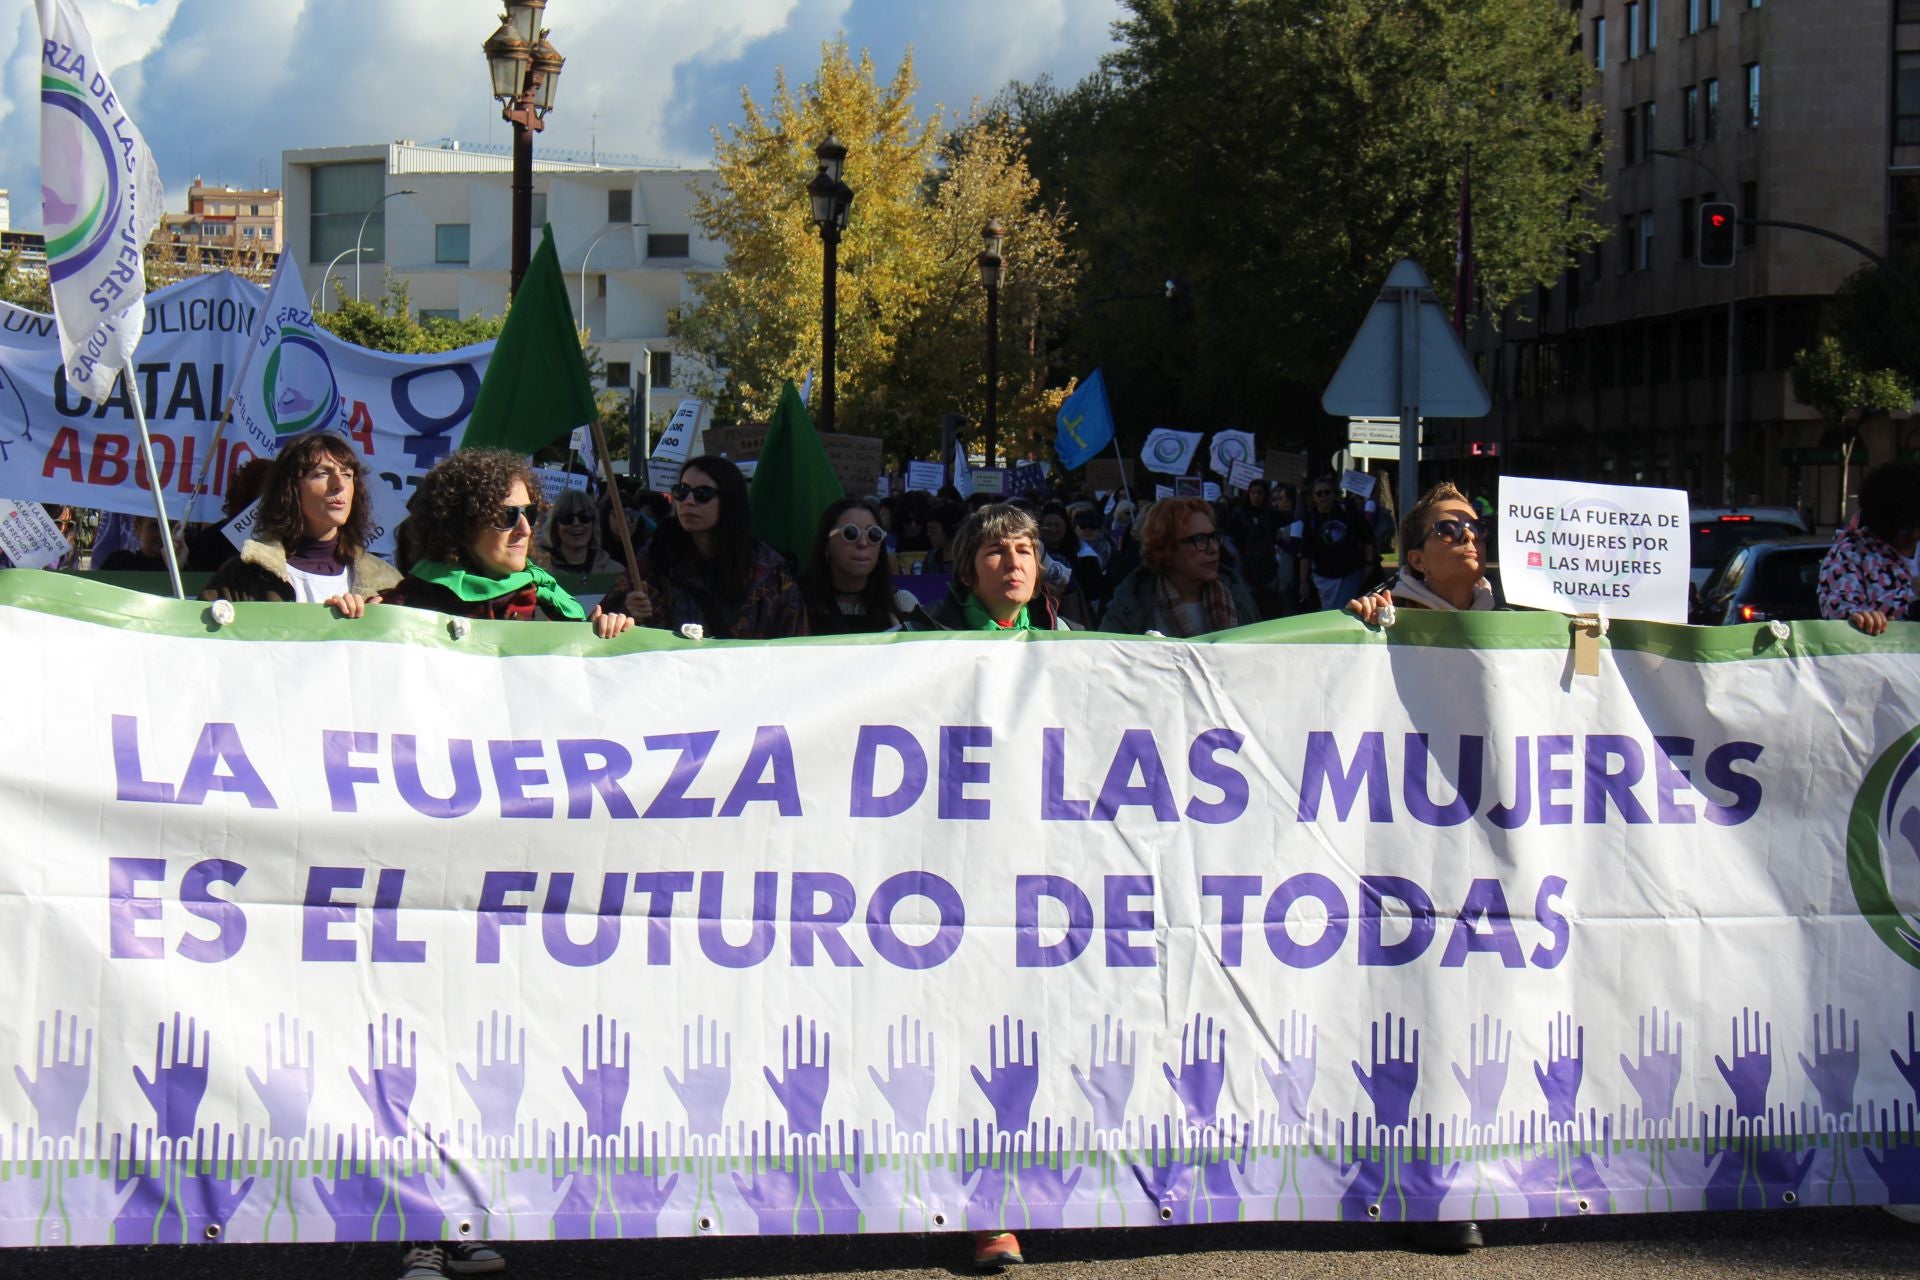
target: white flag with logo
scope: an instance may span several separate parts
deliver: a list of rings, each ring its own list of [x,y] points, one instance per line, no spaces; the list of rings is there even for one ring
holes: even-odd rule
[[[116,373],[130,363],[145,320],[143,250],[164,211],[164,192],[155,161],[96,56],[91,38],[72,0],[36,0],[42,39],[41,94],[41,199],[49,277],[67,383],[96,402],[106,398]]]
[[[962,499],[970,499],[975,491],[974,479],[970,468],[964,443],[956,440],[953,462],[953,484]]]
[[[1229,476],[1234,463],[1252,463],[1255,457],[1255,439],[1252,433],[1238,430],[1224,429],[1215,432],[1210,443],[1210,469],[1218,475]]]
[[[1142,463],[1148,470],[1167,475],[1182,476],[1188,473],[1203,437],[1201,432],[1183,432],[1165,428],[1155,428],[1144,443],[1141,454]]]

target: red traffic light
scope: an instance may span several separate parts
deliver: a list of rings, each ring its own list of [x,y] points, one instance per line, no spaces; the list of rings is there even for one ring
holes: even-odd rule
[[[1730,268],[1735,264],[1736,248],[1737,211],[1732,204],[1724,202],[1706,202],[1699,207],[1697,262],[1701,267]]]

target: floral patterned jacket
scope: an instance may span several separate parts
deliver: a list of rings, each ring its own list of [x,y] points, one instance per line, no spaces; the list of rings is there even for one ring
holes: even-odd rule
[[[1915,595],[1915,582],[1907,563],[1889,543],[1862,528],[1840,530],[1822,564],[1817,590],[1822,618],[1844,620],[1854,613],[1876,611],[1885,614],[1891,621],[1911,618]]]

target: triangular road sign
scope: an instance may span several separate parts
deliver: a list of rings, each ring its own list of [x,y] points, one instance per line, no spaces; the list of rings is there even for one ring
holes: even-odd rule
[[[1411,259],[1402,259],[1393,269],[1322,398],[1323,410],[1340,417],[1398,417],[1401,411],[1401,293],[1412,290],[1418,297],[1418,386],[1413,399],[1421,416],[1433,418],[1475,418],[1487,415],[1491,407],[1490,398],[1422,269]]]

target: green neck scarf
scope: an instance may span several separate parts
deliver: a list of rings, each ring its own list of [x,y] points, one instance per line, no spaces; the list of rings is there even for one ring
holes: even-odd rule
[[[413,576],[444,588],[466,603],[481,603],[519,591],[530,585],[535,586],[537,599],[552,614],[565,620],[580,621],[587,617],[580,605],[553,577],[531,562],[525,570],[499,578],[484,575],[444,562],[427,560],[417,563],[412,570]]]
[[[968,591],[963,602],[963,609],[968,629],[993,632],[1035,630],[1026,606],[1022,606],[1011,626],[1003,627],[990,615],[973,592]]]

